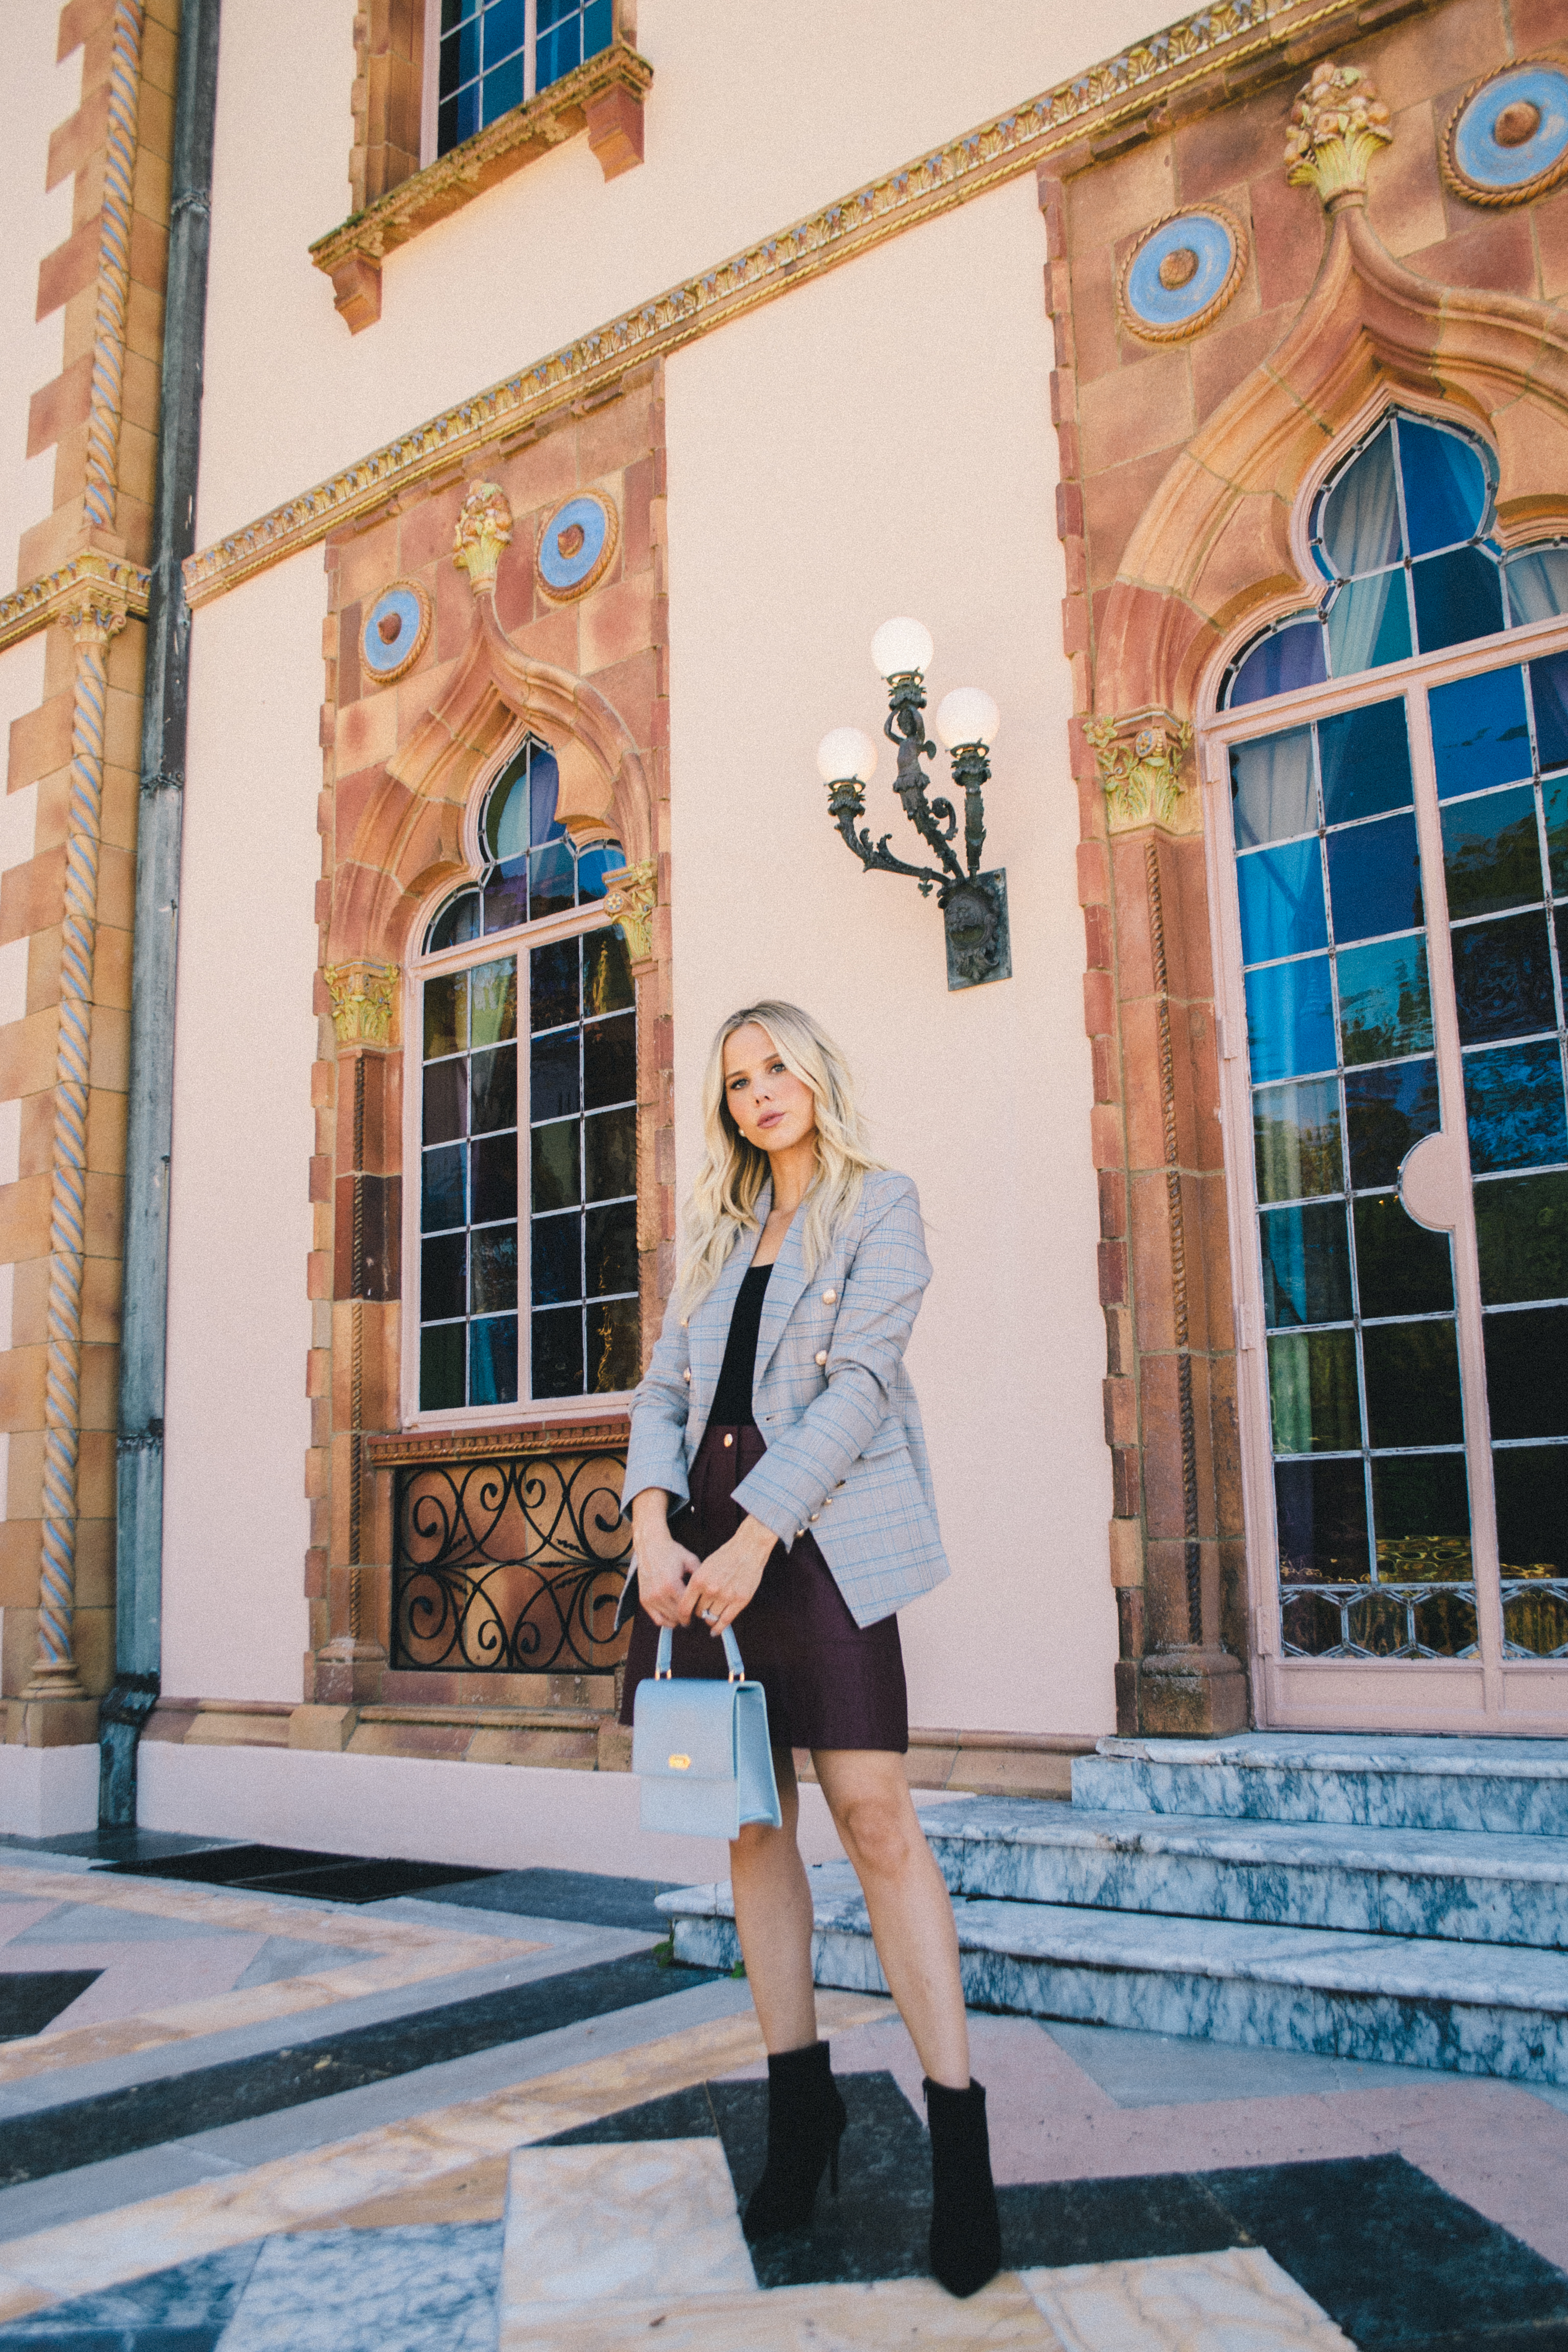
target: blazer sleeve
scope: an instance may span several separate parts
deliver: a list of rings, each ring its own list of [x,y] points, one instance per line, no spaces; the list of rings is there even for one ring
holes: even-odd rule
[[[650,1487],[661,1488],[683,1502],[689,1500],[684,1445],[690,1392],[686,1376],[689,1364],[688,1332],[680,1319],[679,1290],[667,1307],[663,1327],[647,1370],[634,1395],[621,1516],[628,1520],[637,1494]]]
[[[792,1426],[773,1439],[762,1461],[734,1488],[734,1500],[788,1545],[844,1477],[880,1429],[918,1309],[931,1274],[916,1188],[907,1177],[875,1203],[846,1273],[826,1370],[826,1385]]]

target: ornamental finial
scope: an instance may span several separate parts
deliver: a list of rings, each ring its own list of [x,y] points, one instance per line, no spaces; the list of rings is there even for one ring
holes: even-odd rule
[[[1291,184],[1313,185],[1326,209],[1335,198],[1364,191],[1369,163],[1379,146],[1393,140],[1389,109],[1356,68],[1340,68],[1326,58],[1317,65],[1295,103],[1286,145],[1287,176]]]
[[[512,515],[508,500],[498,484],[480,481],[473,483],[463,502],[455,530],[453,561],[457,567],[467,572],[474,593],[493,590],[501,552],[511,538]]]

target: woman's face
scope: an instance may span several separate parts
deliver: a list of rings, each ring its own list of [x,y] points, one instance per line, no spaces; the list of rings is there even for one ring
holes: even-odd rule
[[[767,1033],[757,1024],[745,1024],[727,1039],[723,1051],[725,1097],[741,1136],[764,1152],[773,1154],[808,1141],[816,1133],[815,1099],[809,1088],[785,1067]]]

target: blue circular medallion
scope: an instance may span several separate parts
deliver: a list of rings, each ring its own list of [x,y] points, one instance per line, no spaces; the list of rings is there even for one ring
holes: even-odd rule
[[[1232,297],[1240,280],[1247,258],[1245,236],[1238,224],[1215,206],[1185,212],[1157,223],[1135,247],[1122,270],[1121,303],[1126,322],[1145,340],[1178,340],[1202,331]]]
[[[1468,93],[1450,123],[1442,146],[1446,176],[1459,194],[1482,204],[1517,203],[1537,194],[1568,171],[1568,73],[1550,63],[1530,62],[1499,72]]]
[[[384,590],[368,610],[362,631],[360,650],[362,666],[377,684],[388,683],[402,676],[415,663],[428,639],[432,608],[423,590],[412,583],[395,582]]]
[[[595,492],[584,492],[567,500],[548,518],[540,533],[536,553],[536,575],[546,596],[559,603],[586,593],[604,574],[613,558],[618,537],[618,518],[613,502]]]

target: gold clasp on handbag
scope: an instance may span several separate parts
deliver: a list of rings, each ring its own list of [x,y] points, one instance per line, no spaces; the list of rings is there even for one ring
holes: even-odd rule
[[[668,1769],[683,1771],[690,1769],[691,1759],[689,1755],[682,1753],[677,1753],[668,1756]]]

